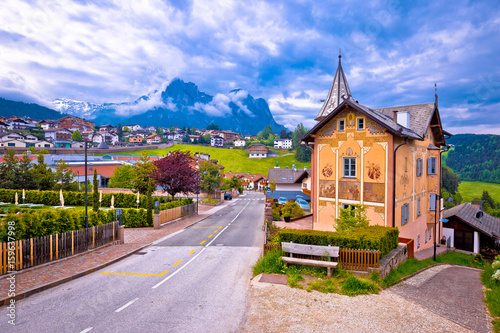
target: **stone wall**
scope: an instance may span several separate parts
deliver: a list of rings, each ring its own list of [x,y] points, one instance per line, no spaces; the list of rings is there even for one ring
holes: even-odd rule
[[[376,268],[368,268],[368,273],[375,271],[379,272],[381,278],[386,277],[390,272],[398,267],[402,263],[408,259],[407,244],[399,243],[398,247],[389,252],[385,257],[380,260],[380,267]]]

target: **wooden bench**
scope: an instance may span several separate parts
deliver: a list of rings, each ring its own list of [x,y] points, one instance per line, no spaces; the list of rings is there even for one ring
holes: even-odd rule
[[[282,250],[290,255],[289,257],[287,256],[282,257],[282,258],[286,264],[292,264],[327,268],[327,276],[330,278],[332,275],[332,269],[337,268],[339,262],[332,262],[331,258],[339,258],[339,247],[333,246],[323,246],[291,243],[282,242]],[[309,255],[323,257],[328,257],[328,261],[320,260],[305,259],[297,258],[293,257],[294,254]]]

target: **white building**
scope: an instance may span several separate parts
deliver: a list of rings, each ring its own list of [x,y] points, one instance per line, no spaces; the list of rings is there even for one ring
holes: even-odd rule
[[[223,147],[224,145],[224,139],[222,137],[216,136],[211,138],[211,146],[218,147]]]
[[[293,145],[293,141],[290,139],[275,139],[274,142],[274,148],[277,149],[291,149]]]
[[[239,139],[239,140],[234,141],[234,143],[233,143],[235,147],[244,147],[246,142],[247,141],[243,140]]]

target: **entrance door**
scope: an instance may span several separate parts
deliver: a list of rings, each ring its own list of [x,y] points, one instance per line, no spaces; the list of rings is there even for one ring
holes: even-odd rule
[[[455,247],[458,249],[466,251],[473,252],[473,232],[469,232],[460,230],[455,230],[454,235]]]

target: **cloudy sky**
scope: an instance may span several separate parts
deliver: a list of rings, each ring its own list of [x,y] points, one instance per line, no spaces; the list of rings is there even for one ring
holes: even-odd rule
[[[66,98],[96,103],[133,101],[142,95],[163,87],[175,77],[196,83],[202,91],[215,96],[235,88],[242,88],[254,96],[266,99],[277,121],[291,128],[301,121],[310,129],[330,87],[338,62],[338,52],[342,48],[342,63],[354,98],[371,108],[434,102],[434,83],[437,84],[440,111],[445,129],[453,133],[500,133],[500,1],[405,1],[350,1],[284,0],[280,1],[186,0],[77,0],[3,0],[0,15],[0,96],[16,100],[33,101],[47,105],[56,98]]]

